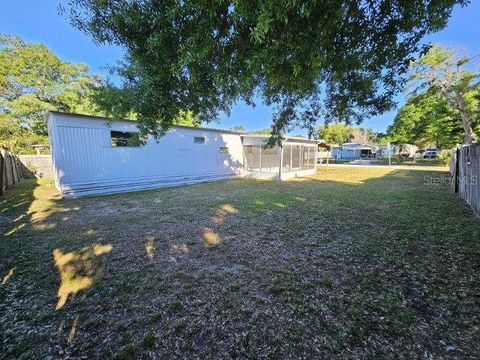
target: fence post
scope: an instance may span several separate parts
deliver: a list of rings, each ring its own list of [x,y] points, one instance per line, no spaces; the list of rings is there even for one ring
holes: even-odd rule
[[[15,155],[15,161],[17,177],[19,182],[24,178],[22,173],[21,170],[20,165],[20,161],[17,155]]]
[[[454,192],[457,193],[459,192],[459,170],[460,152],[460,147],[457,147],[456,151],[455,172],[455,177],[454,182],[455,180],[454,187]]]
[[[16,161],[15,157],[13,153],[11,153],[11,157],[13,168],[13,173],[15,181],[15,183],[18,183],[19,181],[16,163]]]
[[[16,181],[15,182],[14,166],[11,153],[9,152],[8,151],[8,156],[9,160],[12,179],[12,188],[15,185]]]
[[[4,195],[3,194],[4,184],[4,163],[4,158],[2,152],[0,152],[0,196]]]

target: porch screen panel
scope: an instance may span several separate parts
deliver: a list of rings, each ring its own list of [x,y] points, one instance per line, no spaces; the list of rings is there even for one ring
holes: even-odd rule
[[[282,167],[284,172],[288,172],[292,171],[291,168],[291,156],[292,146],[290,145],[284,145],[283,148],[283,162]]]
[[[259,146],[252,146],[253,154],[252,170],[254,170],[259,171],[261,167],[261,160],[262,162],[261,155],[261,147]]]
[[[299,145],[293,145],[292,148],[292,170],[297,170],[301,168],[301,150]]]
[[[247,145],[245,145],[244,148],[245,160],[246,164],[246,168],[247,170],[251,170],[253,165],[253,146]]]
[[[245,145],[244,149],[246,164],[246,169],[250,171],[278,171],[279,162],[278,147],[268,148],[261,145]]]
[[[273,171],[278,170],[279,164],[279,162],[278,147],[276,146],[272,148],[267,147],[263,147],[261,148],[262,162],[262,171]]]
[[[244,147],[245,159],[247,164],[246,168],[251,171],[255,170],[259,170],[260,166],[260,150],[258,146],[246,145]]]
[[[309,157],[308,164],[308,168],[311,169],[315,168],[315,158],[316,146],[311,146],[309,147],[308,148]]]
[[[304,169],[304,170],[309,168],[309,164],[310,154],[309,149],[311,148],[308,146],[302,146],[302,154],[303,156],[302,169]]]

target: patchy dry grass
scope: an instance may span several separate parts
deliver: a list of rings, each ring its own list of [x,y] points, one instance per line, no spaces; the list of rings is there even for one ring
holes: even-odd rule
[[[374,358],[378,357],[473,358],[480,353],[480,224],[467,206],[444,186],[425,186],[431,176],[442,177],[442,172],[372,168],[322,168],[316,176],[285,182],[256,181],[244,179],[151,191],[75,200],[61,200],[49,181],[25,181],[0,200],[0,337],[1,357],[138,357],[181,358],[269,357],[273,358],[304,357]]]

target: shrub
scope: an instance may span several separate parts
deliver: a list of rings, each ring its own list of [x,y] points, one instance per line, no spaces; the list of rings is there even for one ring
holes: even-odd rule
[[[441,162],[447,166],[449,166],[450,165],[451,157],[453,149],[443,149],[438,152],[438,158]]]

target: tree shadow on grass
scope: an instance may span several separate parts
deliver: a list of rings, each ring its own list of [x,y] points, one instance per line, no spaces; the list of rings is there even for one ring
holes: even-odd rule
[[[95,280],[100,277],[100,269],[96,258],[101,255],[109,252],[113,249],[111,244],[102,245],[94,244],[93,246],[85,247],[79,251],[63,252],[60,248],[53,251],[54,262],[60,274],[61,279],[61,283],[58,290],[58,302],[56,306],[56,310],[61,309],[65,304],[70,296],[76,295],[79,291],[87,289],[92,286]]]
[[[64,248],[58,247],[60,238],[69,238],[68,233],[55,234],[55,229],[59,223],[68,223],[73,213],[77,213],[82,208],[75,202],[64,201],[53,185],[50,179],[28,179],[21,182],[14,188],[7,192],[4,197],[0,199],[2,218],[1,230],[2,234],[2,273],[6,273],[2,285],[13,279],[17,273],[24,274],[35,269],[36,276],[51,272],[51,260],[56,266],[60,279],[57,295],[59,299],[54,309],[59,310],[66,304],[68,298],[92,286],[95,280],[100,277],[101,269],[96,258],[112,250],[112,244],[94,243],[85,247],[86,242],[91,242],[92,231],[85,234],[70,234],[71,241],[61,241]],[[24,263],[13,260],[21,253],[25,254]]]
[[[361,357],[373,337],[380,346],[368,349],[382,355],[382,343],[400,351],[409,344],[407,331],[440,303],[430,289],[441,289],[451,301],[454,297],[449,283],[468,290],[469,280],[457,279],[457,270],[471,271],[477,255],[472,237],[480,228],[459,199],[434,185],[424,185],[424,177],[435,173],[411,170],[395,170],[384,174],[372,172],[338,180],[339,173],[284,182],[268,182],[242,179],[186,187],[74,200],[51,198],[33,186],[32,193],[21,192],[7,212],[12,220],[25,215],[2,234],[10,232],[22,223],[26,224],[3,238],[2,251],[10,244],[3,276],[15,269],[4,285],[9,294],[2,299],[1,310],[9,307],[4,324],[18,326],[17,315],[36,333],[55,320],[70,325],[70,331],[58,330],[58,335],[75,349],[75,337],[83,340],[75,355],[112,355],[125,345],[123,334],[130,333],[128,343],[139,344],[152,331],[162,338],[162,347],[151,350],[161,352],[184,351],[183,355],[211,357],[215,348],[211,340],[221,338],[232,349],[232,334],[245,333],[250,339],[246,350],[260,356],[293,355],[295,346],[308,353],[314,337],[325,331],[324,350],[331,355],[336,351],[352,351]],[[49,353],[50,338],[35,341],[16,329],[6,340],[10,356],[16,351],[14,336],[44,354]],[[263,312],[273,314],[260,323],[251,319],[249,314]],[[118,324],[123,324],[123,333],[103,341]],[[433,327],[417,341],[425,347],[433,333]],[[307,340],[293,344],[291,336],[297,332]],[[168,269],[163,259],[173,256],[177,259]],[[92,216],[89,223],[81,224],[76,217]],[[108,286],[100,287],[100,278],[108,275]],[[25,318],[30,312],[23,304],[32,304],[31,319]],[[18,275],[23,283],[9,287]],[[444,221],[453,208],[452,222]],[[441,350],[433,348],[428,351],[442,356]],[[108,211],[100,212],[102,206],[109,206]],[[283,346],[271,342],[275,337]],[[294,318],[302,321],[282,322]],[[459,299],[454,306],[463,306]]]
[[[4,220],[1,225],[2,235],[7,239],[21,229],[28,225],[35,226],[39,226],[40,231],[42,226],[46,228],[55,224],[48,224],[48,217],[56,212],[65,211],[66,209],[57,203],[61,197],[55,189],[51,180],[45,179],[28,179],[22,181],[12,189],[6,192],[4,196],[0,199],[1,210],[0,211]]]
[[[22,181],[0,198],[0,272],[0,313],[4,314],[0,320],[11,327],[23,327],[19,324],[28,324],[25,337],[20,343],[16,339],[15,332],[5,333],[2,337],[9,346],[5,348],[5,355],[14,357],[25,353],[37,339],[38,328],[50,323],[51,319],[59,319],[58,337],[61,341],[48,344],[56,348],[72,345],[80,319],[77,314],[68,331],[70,311],[60,312],[79,295],[84,294],[103,278],[104,262],[102,258],[112,250],[112,245],[96,235],[92,229],[80,233],[69,231],[69,224],[82,210],[82,201],[64,201],[49,179],[30,179]],[[16,320],[20,315],[24,322]],[[69,334],[64,338],[64,330]],[[19,348],[16,344],[22,344]]]

